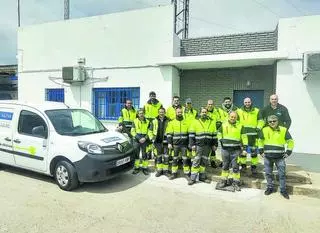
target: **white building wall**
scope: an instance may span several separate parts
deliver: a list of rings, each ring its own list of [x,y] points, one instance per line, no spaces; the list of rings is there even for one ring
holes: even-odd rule
[[[178,51],[176,46],[179,41],[173,33],[173,7],[165,6],[92,17],[55,22],[19,28],[18,35],[18,60],[19,82],[19,99],[34,102],[42,101],[45,97],[45,88],[65,88],[65,103],[74,107],[81,107],[92,111],[92,88],[101,87],[107,88],[112,87],[140,87],[140,107],[146,102],[150,91],[155,91],[159,99],[166,107],[171,104],[173,80],[175,84],[175,92],[179,93],[177,71],[172,66],[157,66],[156,64],[163,60],[176,55]],[[82,87],[62,85],[62,67],[76,65],[79,58],[86,58],[86,66],[93,68],[93,79],[87,81]],[[104,77],[108,77],[108,81],[103,81]]]
[[[302,153],[320,154],[319,139],[320,123],[320,74],[314,75],[307,80],[303,80],[302,69],[302,56],[304,52],[311,51],[320,51],[320,33],[315,29],[319,28],[320,22],[320,16],[310,16],[304,17],[285,19],[280,20],[278,27],[279,32],[278,45],[279,52],[288,54],[288,60],[282,60],[277,63],[277,72],[276,91],[280,98],[279,102],[285,105],[289,110],[292,120],[292,125],[290,131],[296,143],[295,151]]]

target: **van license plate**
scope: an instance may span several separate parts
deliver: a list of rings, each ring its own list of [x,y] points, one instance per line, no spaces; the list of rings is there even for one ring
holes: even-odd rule
[[[116,161],[116,166],[120,166],[126,163],[130,162],[130,157],[127,157]]]

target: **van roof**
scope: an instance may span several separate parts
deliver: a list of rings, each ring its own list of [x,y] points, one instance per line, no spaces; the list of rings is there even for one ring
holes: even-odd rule
[[[55,109],[65,109],[69,108],[65,103],[49,101],[45,101],[34,103],[29,102],[25,101],[11,100],[0,100],[0,104],[6,104],[19,105],[23,105],[35,108],[40,110],[43,111]]]

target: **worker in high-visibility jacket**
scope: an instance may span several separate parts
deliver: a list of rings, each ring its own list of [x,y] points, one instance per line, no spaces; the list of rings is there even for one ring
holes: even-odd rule
[[[229,116],[229,115],[232,111],[236,111],[237,109],[237,108],[233,103],[231,98],[229,97],[225,97],[223,100],[223,102],[220,108],[218,108],[218,110],[221,122],[228,120]]]
[[[216,122],[216,128],[219,129],[221,125],[221,119],[220,114],[218,110],[219,109],[214,106],[214,101],[211,99],[210,98],[207,102],[207,106],[206,107],[208,112],[207,114],[210,118],[215,120]],[[218,162],[216,158],[216,151],[212,150],[211,151],[209,155],[210,163],[211,167],[216,168],[217,168],[218,164],[217,164]]]
[[[250,98],[245,98],[244,101],[244,105],[242,108],[238,108],[236,111],[238,115],[238,121],[242,124],[244,128],[244,132],[247,134],[248,138],[248,145],[247,152],[251,154],[250,155],[251,171],[253,175],[257,175],[257,165],[259,161],[257,154],[257,136],[259,131],[263,126],[264,122],[259,123],[258,119],[259,115],[259,109],[255,107],[252,106],[252,102]],[[242,154],[241,154],[238,161],[241,166],[241,170],[244,171],[246,170],[247,162],[247,156]]]
[[[198,117],[198,113],[196,109],[194,109],[192,105],[192,101],[191,98],[187,98],[186,101],[185,107],[183,109],[183,118],[187,121],[189,126],[190,126],[193,121]],[[189,148],[188,146],[187,152],[187,156],[190,158],[194,156],[195,155],[195,151],[192,151],[190,146]]]
[[[172,100],[172,106],[168,107],[167,111],[166,112],[166,116],[171,120],[175,119],[176,117],[176,109],[178,108],[182,108],[183,110],[183,108],[180,103],[180,97],[178,96],[174,96]]]
[[[191,98],[187,98],[186,100],[185,107],[183,109],[183,116],[185,120],[187,120],[190,125],[191,123],[191,122],[197,118],[198,114],[197,110],[193,108],[192,103],[192,102]]]
[[[156,98],[156,93],[153,91],[152,90],[149,94],[149,99],[145,105],[144,106],[145,116],[150,122],[158,116],[158,110],[162,107],[162,103]]]
[[[199,180],[206,183],[210,183],[210,180],[208,180],[205,171],[207,165],[209,153],[212,151],[210,150],[216,151],[218,146],[216,124],[216,120],[211,118],[207,116],[207,109],[204,107],[202,107],[200,113],[200,117],[192,122],[189,128],[189,145],[196,154],[194,158],[192,158],[191,175],[190,179],[188,183],[189,185],[193,185],[196,181],[197,176],[199,175]]]
[[[183,112],[181,108],[177,108],[176,111],[176,119],[173,120],[169,122],[166,133],[167,133],[168,147],[169,150],[173,150],[173,158],[171,170],[171,176],[168,178],[171,179],[171,180],[177,178],[179,153],[180,154],[181,153],[182,160],[183,164],[183,171],[185,175],[186,178],[189,179],[190,171],[190,157],[189,159],[187,155],[188,139],[188,131],[189,125],[187,121],[183,118]]]
[[[259,152],[264,158],[264,165],[267,182],[267,188],[264,195],[269,195],[274,192],[273,175],[273,168],[274,164],[276,165],[279,177],[280,191],[281,194],[284,198],[289,199],[288,193],[286,189],[286,167],[285,158],[291,155],[294,147],[294,142],[287,128],[279,125],[279,119],[276,115],[272,115],[267,117],[268,126],[264,127],[259,134],[259,139],[258,144],[259,148]]]
[[[118,119],[119,124],[118,127],[118,131],[125,133],[127,133],[131,138],[131,130],[133,123],[133,122],[137,117],[137,113],[135,109],[132,105],[132,100],[128,99],[127,99],[124,107],[121,111],[120,115]]]
[[[238,158],[241,153],[246,154],[246,149],[248,144],[248,140],[247,136],[244,132],[244,128],[237,120],[237,112],[230,112],[228,121],[223,121],[222,125],[218,131],[218,138],[221,144],[222,150],[221,149],[222,155],[223,165],[221,175],[221,179],[218,183],[218,188],[223,188],[228,185],[229,177],[229,169],[231,164],[233,173],[232,176],[232,185],[236,191],[241,191],[240,184],[240,173],[239,169]]]
[[[137,144],[138,150],[136,156],[134,167],[133,174],[135,174],[139,173],[140,169],[141,165],[142,166],[142,170],[145,175],[149,175],[148,166],[148,162],[149,162],[148,158],[147,149],[151,142],[148,135],[149,135],[150,122],[145,118],[143,109],[139,109],[138,112],[138,118],[135,119],[131,131],[131,133]],[[140,160],[140,150],[142,156]]]
[[[161,176],[163,174],[167,176],[168,176],[169,160],[168,143],[166,134],[166,130],[169,122],[169,119],[165,116],[166,113],[164,108],[160,108],[158,112],[158,117],[155,118],[150,125],[150,129],[149,131],[150,135],[149,137],[153,143],[156,166],[157,171],[155,175],[157,177]]]

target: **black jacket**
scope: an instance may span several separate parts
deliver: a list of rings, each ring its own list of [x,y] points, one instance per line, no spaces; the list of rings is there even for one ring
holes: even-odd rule
[[[259,119],[263,119],[267,124],[267,120],[268,116],[272,115],[276,115],[278,118],[280,127],[281,126],[283,126],[289,129],[291,125],[291,119],[288,110],[284,105],[278,104],[276,109],[273,109],[270,104],[259,111]]]

